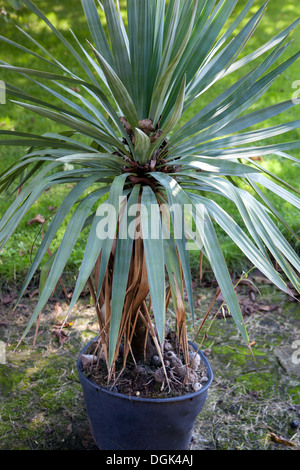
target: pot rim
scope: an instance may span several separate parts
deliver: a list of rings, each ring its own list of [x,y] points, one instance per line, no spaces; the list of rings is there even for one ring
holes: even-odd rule
[[[79,355],[77,362],[77,369],[80,376],[84,378],[84,380],[88,382],[95,388],[109,395],[128,400],[136,402],[151,403],[166,403],[175,402],[193,399],[193,398],[206,392],[210,386],[213,380],[213,372],[210,364],[203,352],[200,349],[198,352],[207,369],[207,373],[208,381],[200,390],[195,392],[182,395],[176,397],[162,398],[150,398],[131,396],[127,395],[117,392],[109,390],[97,384],[89,378],[84,375],[81,368],[82,362]],[[84,347],[80,354],[83,354],[94,340],[92,340]],[[198,347],[194,343],[190,342],[188,343],[198,350]]]

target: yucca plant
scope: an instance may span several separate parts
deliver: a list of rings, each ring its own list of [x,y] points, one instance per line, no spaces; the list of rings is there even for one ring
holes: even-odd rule
[[[279,229],[280,223],[289,226],[268,200],[262,187],[274,192],[299,209],[298,191],[263,167],[254,157],[280,154],[288,162],[298,160],[286,152],[300,147],[300,141],[260,146],[254,144],[300,127],[300,120],[260,129],[257,125],[291,108],[295,103],[291,100],[253,111],[249,110],[268,90],[279,76],[299,58],[299,53],[280,63],[281,57],[290,43],[286,40],[300,20],[295,22],[250,54],[238,58],[259,24],[267,7],[267,1],[246,21],[255,0],[247,1],[226,30],[225,26],[237,4],[236,0],[127,0],[127,18],[123,20],[118,2],[103,0],[97,4],[92,0],[81,0],[91,36],[87,43],[81,44],[73,31],[74,45],[69,42],[30,0],[24,0],[24,4],[43,21],[64,45],[82,71],[80,76],[68,68],[27,32],[18,28],[34,45],[34,51],[5,38],[1,39],[53,67],[53,72],[20,67],[1,62],[1,78],[7,70],[20,75],[45,90],[45,100],[38,99],[13,85],[6,82],[6,92],[16,105],[69,128],[66,132],[50,133],[39,135],[1,130],[1,145],[26,147],[24,156],[0,175],[1,192],[12,190],[17,196],[0,221],[1,247],[11,237],[24,215],[45,191],[57,185],[75,184],[62,201],[44,235],[19,296],[21,299],[66,218],[71,215],[61,243],[43,267],[39,300],[23,336],[28,333],[57,285],[79,236],[86,232],[86,246],[70,305],[71,312],[88,282],[99,322],[99,347],[106,362],[110,382],[115,376],[117,359],[122,344],[124,367],[129,356],[136,358],[147,356],[147,343],[162,357],[162,346],[165,340],[166,312],[171,299],[176,319],[177,346],[188,362],[186,311],[193,317],[193,296],[188,244],[191,238],[200,252],[207,258],[229,310],[246,345],[249,341],[242,314],[215,229],[218,224],[256,267],[282,291],[289,292],[287,280],[299,291],[299,258]],[[244,66],[247,70],[236,82],[203,107],[199,99],[202,95],[209,96],[211,86]],[[215,195],[233,202],[244,223],[244,229],[214,200]],[[183,116],[197,100],[198,112],[186,123]],[[186,215],[178,219],[174,206]],[[165,221],[169,209],[171,217],[169,228]],[[192,221],[198,235],[193,236]],[[175,235],[182,228],[182,236]],[[185,292],[189,302],[184,303]]]

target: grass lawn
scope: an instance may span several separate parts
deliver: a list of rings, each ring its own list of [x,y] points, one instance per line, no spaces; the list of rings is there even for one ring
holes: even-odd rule
[[[22,280],[38,244],[41,239],[41,225],[26,225],[35,215],[40,214],[47,220],[53,211],[60,203],[69,188],[63,187],[46,192],[20,224],[19,229],[0,252],[0,288],[15,281]],[[80,74],[78,67],[64,47],[42,22],[25,9],[17,13],[11,7],[8,1],[3,0],[0,4],[3,8],[0,17],[1,35],[32,49],[32,44],[14,26],[14,22],[32,35],[42,44],[59,60],[76,73]],[[73,29],[82,45],[90,36],[79,1],[69,0],[62,2],[58,0],[39,0],[38,6],[67,38],[74,43],[68,28]],[[283,3],[278,0],[271,0],[267,11],[256,33],[242,54],[247,54],[277,34],[300,15],[300,5],[293,0],[287,0]],[[63,129],[50,121],[22,109],[9,101],[0,107],[0,129],[16,130],[38,134]],[[300,80],[299,62],[297,62],[278,79],[266,96],[261,99],[251,108],[254,110],[290,99],[295,91],[292,87],[294,81]],[[21,51],[0,40],[0,60],[15,65],[47,70],[54,70],[47,63],[26,55]],[[292,162],[275,157],[267,156],[261,164],[295,187],[299,187],[299,168]],[[248,264],[240,252],[222,231],[217,230],[229,268],[237,273],[248,268]],[[203,95],[183,117],[184,121],[188,119],[218,94],[242,75],[238,72],[227,77]],[[269,193],[270,200],[294,231],[300,234],[299,217],[297,210],[274,195]],[[47,101],[44,91],[32,82],[11,73],[1,72],[0,78],[24,89],[29,93]],[[0,147],[0,172],[24,154],[24,150],[20,148]],[[69,276],[74,276],[83,253],[83,235],[72,254],[68,267]],[[299,118],[299,108],[296,106],[284,114],[262,124],[267,127]],[[292,55],[300,49],[300,28],[292,34],[294,41],[289,47],[282,60]],[[300,131],[296,130],[277,138],[268,139],[268,144],[284,141],[299,140]],[[0,200],[0,217],[13,200],[7,195],[1,195]],[[236,221],[241,222],[230,202],[223,201],[222,206],[232,214]],[[192,265],[196,272],[199,253],[191,253]],[[237,12],[244,6],[246,0],[239,0]],[[257,1],[252,9],[253,13],[263,2]],[[54,250],[63,234],[63,230],[53,245]],[[291,239],[294,246],[299,250],[299,246]],[[283,227],[284,233],[289,236],[288,231]],[[120,5],[124,7],[126,2],[123,0]],[[48,100],[52,102],[53,97],[49,97]],[[296,151],[293,156],[298,156]],[[242,73],[246,73],[246,67]],[[207,273],[209,268],[205,266]]]

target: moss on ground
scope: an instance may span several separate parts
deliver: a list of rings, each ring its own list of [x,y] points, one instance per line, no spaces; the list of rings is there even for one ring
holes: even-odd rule
[[[67,342],[61,345],[54,333],[57,326],[64,317],[64,304],[59,310],[60,314],[54,313],[57,308],[57,298],[45,311],[35,349],[32,349],[34,331],[30,332],[28,336],[18,349],[14,352],[17,340],[23,332],[25,323],[21,321],[22,315],[22,308],[16,310],[15,323],[11,321],[9,326],[1,329],[0,339],[6,343],[6,364],[0,365],[0,392],[1,396],[0,407],[0,449],[20,450],[89,449],[95,449],[82,397],[81,387],[77,376],[76,359],[85,342],[97,333],[89,327],[94,318],[92,309],[77,307],[78,317],[73,319],[74,328],[67,331],[69,337]],[[12,320],[9,308],[1,311],[1,320],[5,318]]]
[[[269,286],[261,286],[262,295],[260,299],[261,305],[280,305],[276,310],[256,313],[244,318],[253,346],[254,361],[249,351],[241,341],[231,318],[217,318],[206,333],[202,348],[207,353],[214,372],[214,380],[204,408],[197,420],[194,431],[193,449],[266,449],[271,450],[300,448],[300,431],[291,428],[291,423],[299,419],[300,392],[299,387],[299,368],[291,363],[292,342],[300,338],[299,305]],[[96,335],[97,329],[93,310],[83,298],[69,319],[71,326],[63,331],[69,336],[63,344],[59,343],[55,330],[64,318],[67,305],[58,292],[43,313],[35,350],[32,346],[35,330],[31,331],[19,348],[13,351],[29,317],[28,312],[34,306],[28,298],[24,298],[20,307],[13,313],[9,306],[0,306],[0,320],[7,325],[1,328],[0,339],[6,343],[6,365],[0,365],[0,450],[76,449],[81,450],[96,449],[91,434],[76,367],[77,356],[84,345]],[[214,289],[195,287],[195,298],[200,298],[195,310],[196,323],[194,329],[189,323],[189,332],[192,339],[214,294]],[[296,445],[291,447],[274,440],[274,435],[283,437]],[[203,331],[199,336],[199,342],[217,309],[217,304]]]
[[[292,363],[292,342],[300,339],[300,305],[270,286],[261,285],[260,289],[261,295],[260,299],[265,305],[278,306],[274,310],[256,313],[244,319],[250,336],[254,343],[253,349],[254,360],[248,349],[242,345],[236,334],[232,319],[215,320],[203,345],[209,348],[209,358],[214,371],[214,379],[205,408],[198,418],[195,430],[194,449],[218,449],[223,450],[234,449],[253,450],[258,449],[279,450],[300,449],[300,428],[293,429],[293,423],[299,420],[300,406],[300,391],[299,386],[300,366]]]

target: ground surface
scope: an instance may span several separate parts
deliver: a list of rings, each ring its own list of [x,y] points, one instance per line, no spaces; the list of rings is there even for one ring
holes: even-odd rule
[[[231,319],[221,311],[209,330],[202,345],[214,370],[214,380],[204,409],[198,418],[194,430],[193,449],[235,449],[300,450],[300,431],[296,424],[300,419],[299,359],[300,351],[293,348],[295,341],[300,340],[300,304],[254,276],[253,280],[259,292],[250,283],[241,285],[239,294],[249,334],[252,341],[255,361],[241,342]],[[65,317],[67,302],[61,292],[57,291],[43,314],[35,349],[31,347],[36,330],[32,330],[16,352],[13,351],[37,300],[33,289],[13,313],[13,291],[2,294],[0,306],[0,340],[5,343],[6,364],[0,365],[0,450],[74,450],[92,450],[96,448],[91,435],[76,368],[76,360],[80,350],[97,332],[93,309],[89,304],[89,297],[83,298],[69,318],[70,326],[62,331],[66,334],[57,336],[57,329]],[[194,331],[190,325],[189,331],[192,339],[215,292],[214,286],[199,287],[195,284],[195,301],[197,320]],[[204,334],[223,299],[219,299],[204,329],[197,339],[201,342]]]

